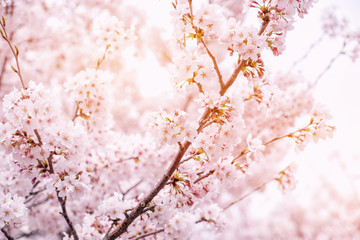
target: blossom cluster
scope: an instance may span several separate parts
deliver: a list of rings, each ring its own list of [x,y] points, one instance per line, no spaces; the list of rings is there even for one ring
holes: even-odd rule
[[[285,49],[285,40],[287,32],[288,31],[293,29],[294,18],[296,14],[300,17],[303,17],[313,5],[316,0],[302,0],[298,1],[278,0],[274,1],[270,0],[261,1],[257,0],[251,0],[249,6],[255,8],[259,8],[258,14],[258,18],[263,22],[267,22],[268,24],[265,34],[267,37],[268,46],[269,46],[275,55],[281,54]]]
[[[2,134],[0,139],[1,145],[4,149],[12,154],[12,163],[16,166],[19,171],[27,174],[28,179],[34,181],[43,177],[50,177],[53,181],[52,183],[55,188],[62,192],[61,195],[65,195],[71,192],[81,193],[86,187],[84,166],[81,162],[81,157],[85,149],[83,145],[79,146],[82,141],[81,128],[75,127],[73,123],[65,120],[54,107],[48,99],[47,93],[42,85],[30,81],[28,89],[15,90],[4,97],[3,111],[5,119],[0,124]]]
[[[185,0],[181,0],[173,2],[174,10],[172,11],[172,15],[175,28],[174,31],[174,36],[176,40],[176,45],[179,47],[186,47],[188,39],[194,39],[199,40],[205,37],[212,39],[216,39],[221,31],[222,24],[220,20],[222,17],[218,5],[214,4],[203,4],[198,8],[192,12],[192,5],[189,5],[189,1]]]
[[[210,58],[206,54],[202,54],[198,51],[193,51],[193,49],[186,49],[173,59],[176,66],[176,72],[177,72],[175,81],[177,82],[179,89],[182,89],[189,85],[193,85],[203,90],[204,87],[208,88],[212,78],[213,78],[215,73],[213,69],[212,64]]]
[[[229,49],[232,55],[235,51],[239,55],[239,59],[246,60],[250,59],[256,62],[259,58],[262,51],[267,45],[266,36],[258,35],[258,31],[255,27],[251,27],[245,28],[238,22],[233,18],[231,18],[228,23],[228,32],[223,34],[222,41],[228,44],[228,51]]]
[[[111,107],[111,101],[110,101],[112,93],[110,86],[112,78],[111,74],[105,71],[93,69],[87,69],[80,72],[70,79],[64,84],[67,92],[69,93],[72,103],[76,103],[76,112],[74,117],[74,121],[79,116],[82,120],[81,122],[86,126],[87,131],[93,132],[96,139],[100,139],[95,135],[99,135],[98,130],[111,127],[113,123],[110,105]]]
[[[303,128],[298,131],[294,132],[291,136],[296,142],[299,149],[303,150],[307,143],[312,141],[317,143],[319,139],[323,139],[332,138],[335,127],[328,124],[327,121],[331,118],[327,112],[327,111],[322,108],[315,106],[311,114],[312,117],[309,124],[304,128]]]
[[[187,124],[187,116],[186,112],[179,110],[175,110],[174,114],[168,114],[163,111],[158,112],[153,115],[153,121],[150,127],[150,129],[154,135],[155,139],[161,139],[160,143],[165,143],[169,144],[180,143],[185,139],[190,141],[194,138],[196,131],[193,126]]]
[[[0,228],[3,228],[4,226],[8,226],[11,228],[17,228],[21,227],[24,222],[25,218],[26,220],[27,209],[24,203],[25,199],[16,195],[16,194],[12,196],[10,193],[5,194],[1,192],[0,193]]]
[[[98,36],[102,37],[97,41],[99,45],[104,46],[108,46],[107,53],[110,58],[119,53],[127,42],[130,42],[136,39],[134,32],[134,26],[126,27],[124,22],[120,21],[117,17],[105,13],[96,18],[94,27],[96,32],[98,32]]]

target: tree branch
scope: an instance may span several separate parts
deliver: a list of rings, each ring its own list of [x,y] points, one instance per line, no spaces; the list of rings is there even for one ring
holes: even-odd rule
[[[66,197],[64,198],[60,197],[60,192],[57,188],[56,191],[56,193],[58,201],[60,204],[62,211],[60,213],[63,217],[67,223],[71,234],[74,238],[74,240],[79,240],[78,234],[77,233],[68,215],[66,207]],[[54,170],[53,166],[52,159],[54,153],[51,153],[48,159],[49,167],[49,172],[50,174],[54,174]]]
[[[122,194],[123,195],[122,198],[124,200],[126,195],[132,190],[142,183],[144,181],[142,180],[141,180],[136,183],[136,184],[132,186],[127,190],[125,192],[121,191],[120,191]]]
[[[160,233],[164,231],[164,229],[162,229],[152,232],[141,235],[135,238],[128,238],[130,239],[137,240],[142,239],[146,237]]]
[[[59,202],[61,206],[62,212],[60,213],[64,218],[67,223],[71,234],[74,238],[74,240],[79,240],[78,234],[77,233],[68,215],[66,207],[66,197],[64,198],[60,197],[59,192],[60,194],[59,190],[56,190],[57,197]]]
[[[220,86],[220,88],[223,88],[224,86],[224,84],[222,76],[217,63],[216,59],[212,53],[210,51],[202,38],[200,40],[201,44],[202,43],[211,59],[213,63],[215,71],[216,71],[218,78]]]
[[[182,145],[182,147],[179,147],[178,153],[174,160],[166,172],[161,179],[155,186],[151,192],[132,210],[126,219],[124,219],[116,229],[108,236],[103,239],[110,240],[114,240],[122,234],[127,231],[128,226],[140,215],[142,214],[145,208],[160,191],[166,184],[174,172],[178,167],[180,163],[182,158],[189,147],[191,143],[189,141],[185,141]]]
[[[5,229],[5,227],[1,228],[1,230],[5,236],[8,240],[15,240]]]
[[[224,86],[225,87],[222,87],[219,93],[222,96],[226,93],[228,89],[232,86],[241,70],[245,67],[246,60],[241,60],[241,61],[237,67],[235,69],[229,79]]]
[[[5,71],[6,65],[8,60],[8,56],[5,56],[4,59],[4,61],[3,61],[0,73],[0,88],[1,90],[2,81]]]
[[[219,93],[222,97],[225,94],[229,87],[231,87],[235,81],[237,77],[240,72],[245,66],[246,61],[245,60],[241,60],[241,61],[239,64],[235,69],[229,79],[226,83],[221,89]],[[264,32],[270,21],[268,18],[265,18],[258,33],[258,35],[260,35]]]
[[[2,32],[0,29],[0,33],[3,38],[7,43],[9,45],[10,49],[14,56],[16,61],[17,69],[16,69],[12,66],[13,71],[19,76],[22,86],[23,89],[26,89],[21,73],[18,56],[19,56],[19,51],[17,47],[18,46],[15,46],[15,50],[11,43],[6,31],[5,26],[5,19],[3,16],[0,22],[0,23],[2,30]]]
[[[201,176],[197,179],[194,181],[194,185],[195,184],[203,179],[204,179],[211,175],[215,172],[215,169],[211,170],[206,174],[202,176]]]

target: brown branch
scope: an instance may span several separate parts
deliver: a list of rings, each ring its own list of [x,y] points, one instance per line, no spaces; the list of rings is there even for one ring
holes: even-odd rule
[[[137,240],[142,239],[149,236],[155,235],[164,231],[164,229],[162,229],[152,232],[141,235],[135,238],[128,238],[130,239]]]
[[[122,195],[123,195],[122,198],[124,200],[126,195],[132,190],[142,183],[144,181],[142,180],[138,181],[135,185],[132,186],[127,190],[125,192],[121,191]]]
[[[199,178],[194,181],[194,185],[195,184],[200,181],[206,178],[211,175],[215,172],[215,169],[212,170],[211,169],[208,173],[204,175],[199,177]]]
[[[101,59],[98,59],[96,70],[97,70],[101,67],[100,66],[105,59],[106,58],[106,54],[111,45],[109,44],[107,44],[106,47],[105,51]]]
[[[245,66],[246,62],[245,60],[242,60],[239,64],[235,69],[229,79],[226,83],[220,90],[219,94],[222,96],[226,93],[228,89],[232,86],[240,72]]]
[[[37,129],[34,129],[34,132],[38,140],[40,146],[43,144],[40,136]]]
[[[60,192],[57,188],[56,190],[57,198],[62,210],[60,213],[63,217],[67,223],[71,234],[74,238],[74,240],[79,240],[78,234],[77,233],[68,215],[66,207],[66,197],[64,198],[60,197]],[[53,166],[52,159],[54,153],[52,152],[49,157],[48,159],[49,167],[49,172],[50,174],[54,174],[54,170]]]
[[[114,226],[116,225],[117,221],[118,220],[113,220],[113,221],[110,227],[107,231],[105,237],[106,238],[110,233]]]
[[[222,97],[225,94],[228,89],[228,88],[232,86],[241,70],[245,67],[246,62],[245,60],[241,60],[241,61],[235,69],[229,79],[226,83],[221,89],[219,93]],[[266,18],[265,18],[258,33],[258,35],[260,35],[264,32],[270,21],[270,19]]]
[[[35,203],[34,203],[27,207],[29,209],[33,208],[34,207],[38,206],[50,200],[51,198],[52,197],[48,197],[44,199]]]
[[[197,86],[199,90],[199,92],[204,94],[204,92],[202,86],[199,82],[194,81]]]
[[[54,153],[55,152],[51,152],[49,158],[48,156],[49,171],[50,174],[54,174],[54,170],[52,160]]]
[[[36,231],[32,231],[28,233],[21,232],[21,233],[20,235],[16,237],[16,239],[20,239],[25,237],[28,238],[35,235],[39,235],[39,233],[36,229]]]
[[[212,53],[210,51],[202,38],[200,40],[201,44],[202,43],[211,59],[213,63],[215,71],[216,71],[218,78],[220,86],[220,88],[223,88],[224,87],[224,83],[223,80],[222,75],[218,66],[216,59]]]
[[[14,240],[14,239],[5,229],[5,227],[4,227],[2,228],[1,229],[1,230],[5,236],[8,240]]]
[[[166,184],[174,172],[178,167],[184,154],[189,147],[191,143],[189,141],[185,141],[179,149],[177,155],[166,172],[161,179],[155,186],[151,192],[131,211],[127,218],[123,220],[117,228],[108,236],[103,239],[110,240],[114,240],[122,234],[127,231],[128,226],[140,215],[142,214],[145,208],[160,191]]]
[[[265,17],[263,20],[261,27],[258,33],[259,36],[262,35],[265,30],[270,22],[270,21],[269,17]]]
[[[197,152],[188,157],[182,160],[180,164],[184,164],[183,163],[188,161],[194,157],[195,156],[199,154]]]
[[[67,223],[71,234],[74,238],[74,240],[79,240],[78,234],[77,233],[68,215],[66,207],[66,197],[64,198],[60,197],[59,193],[61,192],[58,190],[56,190],[57,197],[59,202],[61,206],[62,212],[59,213],[64,217],[64,218]]]
[[[0,29],[0,33],[3,38],[7,43],[9,45],[10,49],[14,56],[16,61],[17,69],[16,69],[12,66],[13,71],[19,76],[22,86],[23,89],[26,89],[21,73],[18,56],[19,56],[19,51],[17,47],[17,45],[13,47],[7,34],[5,27],[5,20],[3,16],[0,22],[0,23],[2,30],[2,32]],[[14,48],[14,47],[15,47],[15,51]]]
[[[288,137],[293,137],[294,134],[305,130],[307,128],[313,123],[311,121],[309,124],[302,128],[285,135],[278,137],[276,137],[267,142],[263,144],[265,146],[270,144],[274,142],[282,139]],[[234,161],[236,160],[242,156],[250,152],[250,151],[246,149],[244,150],[237,156],[233,159],[232,163],[236,162]]]
[[[150,192],[130,213],[110,235],[104,237],[104,240],[114,240],[122,234],[127,231],[128,226],[139,216],[143,213],[143,209],[148,206],[148,205],[157,194],[162,190],[169,180],[174,172],[179,166],[184,155],[192,143],[188,141],[183,141],[185,142],[179,145],[179,149],[177,154],[173,161],[166,172],[160,180],[154,187]],[[202,123],[206,119],[207,119],[210,113],[210,109],[207,109],[203,114],[199,122]],[[198,131],[199,132],[203,124],[200,124]]]
[[[79,108],[79,104],[80,106],[81,100],[80,102],[76,102],[76,108],[74,116],[72,119],[73,123],[77,117],[81,115],[78,114]]]
[[[1,90],[2,81],[5,71],[6,65],[8,60],[8,56],[6,56],[5,55],[4,60],[2,64],[2,67],[0,73],[0,88]]]
[[[215,57],[208,48],[202,37],[199,40],[205,48],[207,52],[207,53],[211,59],[213,63],[215,71],[216,71],[220,85],[220,88],[222,88],[224,87],[224,83],[223,80],[222,75],[219,68]],[[188,0],[190,12],[191,24],[193,29],[195,30],[195,31],[197,35],[199,31],[199,28],[195,26],[194,27],[193,20],[194,16],[193,15],[192,0]]]

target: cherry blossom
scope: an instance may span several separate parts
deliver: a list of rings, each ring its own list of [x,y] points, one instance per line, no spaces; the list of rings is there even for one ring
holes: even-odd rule
[[[245,226],[240,217],[247,214],[247,205],[237,204],[253,193],[263,191],[267,183],[276,182],[283,189],[291,189],[296,172],[291,165],[285,168],[280,163],[296,148],[302,150],[308,143],[332,137],[335,127],[328,121],[331,117],[325,107],[315,104],[315,98],[305,79],[291,73],[273,73],[263,53],[269,49],[275,57],[285,51],[287,32],[293,29],[298,18],[304,18],[315,1],[256,0],[248,1],[207,1],[175,0],[168,4],[170,25],[155,26],[147,17],[149,9],[144,9],[139,2],[85,1],[78,0],[69,4],[61,1],[15,2],[2,1],[1,17],[1,49],[6,49],[0,80],[3,99],[0,104],[0,183],[0,229],[6,238],[50,239],[59,238],[70,240],[89,239],[222,239],[236,233],[238,228],[231,225],[236,221]],[[140,90],[138,77],[148,70],[144,66],[155,68],[156,76],[145,76],[148,86],[159,87],[156,80],[168,80],[172,83],[163,95],[147,98]],[[343,25],[331,29],[330,24],[325,22],[325,33],[332,37]],[[342,36],[354,43],[360,38],[355,32]],[[259,24],[250,25],[245,21],[247,13],[251,19],[259,20]],[[169,74],[163,77],[155,67],[163,68]],[[235,217],[226,209],[238,206]],[[257,15],[248,11],[247,5],[258,10]],[[153,62],[143,62],[151,54]]]

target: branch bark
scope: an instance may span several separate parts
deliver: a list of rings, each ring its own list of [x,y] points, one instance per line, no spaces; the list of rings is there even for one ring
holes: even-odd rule
[[[8,240],[16,240],[5,230],[4,226],[2,229],[1,227],[1,230],[5,236]]]

